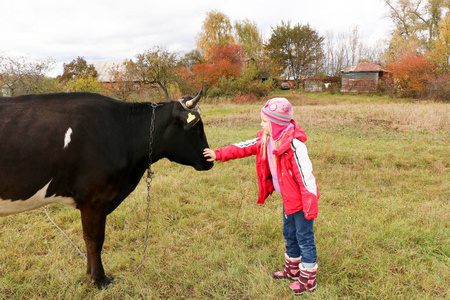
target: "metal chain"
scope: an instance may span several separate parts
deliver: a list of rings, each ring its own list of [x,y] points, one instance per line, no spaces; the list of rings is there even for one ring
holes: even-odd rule
[[[152,181],[152,177],[154,173],[151,170],[152,158],[151,158],[153,146],[153,141],[154,139],[153,134],[154,130],[155,110],[160,105],[152,103],[151,106],[153,109],[150,126],[149,135],[149,146],[148,165],[146,182],[147,186],[147,197],[146,220],[146,227],[144,244],[144,248],[141,262],[138,266],[133,275],[136,275],[143,264],[146,257],[148,243],[149,233],[150,209],[150,204],[151,200],[150,193],[150,189]]]

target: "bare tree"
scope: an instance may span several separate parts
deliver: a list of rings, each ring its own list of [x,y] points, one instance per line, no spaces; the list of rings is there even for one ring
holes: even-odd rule
[[[27,57],[12,57],[0,56],[0,87],[8,89],[11,96],[21,94],[25,94],[42,92],[43,86],[49,79],[45,76],[53,67],[54,63],[53,59],[34,60]]]
[[[356,64],[361,61],[379,62],[384,49],[384,44],[381,40],[375,44],[369,44],[360,34],[357,26],[353,26],[348,32],[340,32],[336,33],[332,31],[328,31],[325,36],[324,47],[325,55],[324,72],[329,75],[335,76],[339,75],[342,69]]]

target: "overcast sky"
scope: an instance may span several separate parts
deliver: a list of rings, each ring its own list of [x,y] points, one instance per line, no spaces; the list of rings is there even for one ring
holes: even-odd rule
[[[0,54],[11,56],[29,56],[33,58],[52,58],[58,62],[57,71],[64,62],[69,62],[81,55],[89,62],[116,59],[131,59],[145,50],[157,45],[182,53],[195,49],[195,41],[208,11],[217,10],[226,14],[232,22],[247,19],[256,23],[263,36],[267,38],[271,33],[271,28],[281,24],[281,21],[289,21],[293,24],[309,24],[322,35],[331,29],[335,32],[349,31],[351,27],[357,25],[362,36],[373,43],[388,36],[391,25],[386,17],[387,9],[381,0],[292,0],[288,1],[266,0],[132,0],[79,0],[75,1],[57,0],[11,0],[2,1],[0,23]]]

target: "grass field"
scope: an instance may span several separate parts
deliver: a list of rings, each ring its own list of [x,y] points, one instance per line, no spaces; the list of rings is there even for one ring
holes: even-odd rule
[[[300,297],[307,299],[450,299],[450,108],[448,104],[393,100],[376,96],[361,96],[285,94],[293,102],[295,119],[306,131],[309,138],[307,143],[321,195],[319,202],[319,216],[315,222],[316,243],[319,257],[318,290]],[[0,299],[296,299],[288,288],[289,282],[271,280],[271,273],[283,266],[284,252],[280,195],[272,195],[264,205],[256,205],[257,189],[254,157],[224,163],[218,162],[211,171],[201,172],[163,160],[153,165],[155,174],[151,191],[150,214],[150,233],[147,258],[137,275],[133,275],[141,259],[146,223],[146,185],[144,180],[122,205],[108,217],[103,257],[106,272],[115,278],[116,284],[106,290],[96,290],[85,273],[85,261],[50,222],[41,209],[0,219]],[[259,112],[263,102],[245,105],[210,100],[202,106],[206,133],[211,147],[216,148],[252,138],[260,128]],[[49,207],[49,212],[57,223],[84,252],[84,245],[78,211],[57,205]]]

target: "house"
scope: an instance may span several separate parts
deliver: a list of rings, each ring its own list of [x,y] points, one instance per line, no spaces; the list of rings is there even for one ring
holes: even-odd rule
[[[375,64],[367,62],[362,62],[356,65],[346,68],[341,71],[342,75],[342,82],[341,93],[366,93],[377,92],[380,83],[384,80],[388,78],[391,71],[385,69]]]
[[[124,63],[127,60],[123,59],[121,60],[99,61],[87,63],[90,65],[93,65],[97,72],[97,80],[101,83],[110,83],[115,81],[111,72],[113,70],[125,71],[126,69]]]
[[[123,60],[100,61],[92,62],[87,64],[93,65],[97,72],[97,79],[101,87],[111,91],[111,90],[120,91],[124,92],[125,91],[136,93],[145,93],[147,89],[143,89],[144,83],[136,78],[136,77],[127,72],[126,66],[124,63],[128,60],[122,59]],[[147,88],[152,86],[150,84]]]

